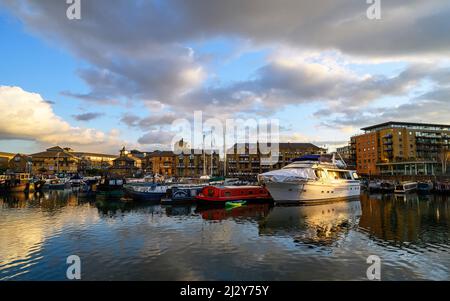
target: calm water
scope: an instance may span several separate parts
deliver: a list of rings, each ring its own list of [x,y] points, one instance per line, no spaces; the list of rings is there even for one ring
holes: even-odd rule
[[[119,203],[104,203],[78,199],[76,194],[70,191],[60,192],[55,191],[38,196],[12,195],[0,196],[0,280],[65,280],[67,256],[74,254],[81,258],[82,279],[87,280],[366,280],[366,258],[370,255],[378,255],[382,261],[381,275],[383,280],[410,280],[421,279],[450,280],[450,207],[447,196],[425,196],[409,195],[405,198],[391,195],[362,195],[359,201],[340,202],[323,205],[287,207],[270,207],[266,205],[247,206],[229,211],[222,209],[201,209],[194,206],[172,207]]]

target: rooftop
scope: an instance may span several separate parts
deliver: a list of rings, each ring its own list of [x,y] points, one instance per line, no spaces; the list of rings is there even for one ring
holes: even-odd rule
[[[440,130],[450,130],[450,125],[439,124],[425,123],[400,122],[394,121],[389,121],[387,122],[378,124],[362,128],[361,129],[361,130],[366,131],[370,131],[384,128],[395,127],[419,128],[421,129]]]
[[[73,152],[73,154],[79,157],[86,156],[96,157],[100,157],[117,158],[118,156],[119,155],[102,154],[98,153],[84,152]]]
[[[11,158],[15,156],[15,154],[11,153],[4,152],[0,152],[0,157],[11,157]]]

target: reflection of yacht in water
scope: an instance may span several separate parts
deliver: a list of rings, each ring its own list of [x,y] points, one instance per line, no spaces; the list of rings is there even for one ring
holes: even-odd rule
[[[281,207],[275,207],[265,219],[260,222],[259,231],[260,235],[287,236],[291,236],[296,240],[304,243],[323,244],[331,244],[338,237],[340,233],[347,232],[350,228],[358,226],[360,216],[362,215],[360,200],[351,201],[329,202],[325,204],[308,205]]]
[[[264,183],[269,191],[274,200],[278,203],[293,203],[317,201],[328,199],[343,199],[351,197],[356,197],[360,195],[360,183],[357,175],[355,171],[345,169],[346,165],[343,161],[335,159],[335,154],[331,155],[307,155],[300,158],[296,159],[290,164],[281,169],[261,174],[259,177],[260,182]]]

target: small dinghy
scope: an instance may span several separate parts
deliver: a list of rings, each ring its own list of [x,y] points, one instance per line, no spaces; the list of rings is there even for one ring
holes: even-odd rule
[[[248,202],[245,201],[229,201],[225,203],[226,210],[227,209],[231,209],[243,206]]]

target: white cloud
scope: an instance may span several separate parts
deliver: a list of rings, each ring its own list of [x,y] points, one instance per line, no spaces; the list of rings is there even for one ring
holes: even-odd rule
[[[38,94],[25,91],[21,87],[0,86],[0,107],[4,108],[0,113],[0,139],[11,139],[30,140],[35,141],[41,144],[51,145],[56,144],[73,146],[94,147],[98,150],[107,150],[118,149],[119,145],[124,144],[119,139],[117,130],[113,130],[109,133],[105,133],[92,128],[88,128],[74,127],[53,112],[51,105]]]

